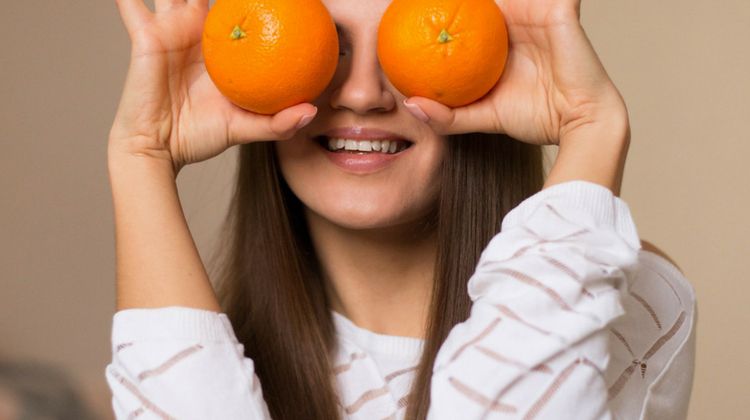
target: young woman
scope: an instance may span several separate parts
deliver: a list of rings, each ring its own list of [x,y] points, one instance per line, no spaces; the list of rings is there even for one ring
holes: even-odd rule
[[[139,0],[118,0],[119,10],[132,41],[131,65],[109,140],[109,166],[116,221],[117,269],[117,311],[113,320],[113,361],[105,368],[117,418],[241,419],[526,419],[685,418],[692,380],[695,295],[681,272],[654,248],[641,243],[627,204],[618,197],[630,136],[627,109],[580,26],[578,0],[497,0],[507,16],[511,41],[508,66],[499,84],[481,101],[454,110],[423,98],[403,98],[379,69],[376,53],[377,25],[389,1],[324,0],[339,28],[342,48],[337,74],[325,92],[312,103],[299,104],[271,116],[254,115],[230,104],[216,89],[204,70],[199,43],[208,0],[156,0],[153,13]],[[241,145],[235,192],[227,222],[227,247],[215,293],[182,214],[174,178],[183,166],[215,156],[233,145]],[[397,153],[332,151],[339,138],[367,143],[399,142]],[[540,145],[559,145],[558,157],[545,180]]]

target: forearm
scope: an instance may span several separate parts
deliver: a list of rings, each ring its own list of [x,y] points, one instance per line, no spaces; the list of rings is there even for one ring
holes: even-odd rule
[[[159,307],[177,305],[219,311],[220,307],[186,222],[179,199],[174,170],[169,162],[152,158],[109,152],[109,173],[114,207],[116,244],[117,310],[130,308]]]
[[[607,366],[610,359],[608,344],[610,325],[624,313],[623,297],[627,292],[627,276],[638,264],[638,236],[628,206],[604,187],[589,182],[572,181],[543,190],[527,198],[505,215],[499,232],[486,246],[466,287],[473,306],[469,318],[452,329],[437,356],[432,380],[430,420],[486,418],[489,406],[513,418],[558,419],[601,419],[614,417],[611,411],[619,408],[609,405]],[[479,405],[477,398],[465,398],[468,393],[481,396]]]
[[[623,176],[625,163],[630,141],[630,131],[627,118],[605,123],[588,125],[571,132],[560,140],[558,155],[543,188],[571,180],[585,180],[602,185],[610,189],[614,195],[619,197]]]

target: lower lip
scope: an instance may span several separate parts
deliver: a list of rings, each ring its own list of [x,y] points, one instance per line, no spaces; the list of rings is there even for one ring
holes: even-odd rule
[[[388,167],[391,163],[411,150],[414,146],[413,144],[408,148],[393,154],[388,154],[377,152],[366,153],[348,152],[332,152],[318,143],[317,141],[313,140],[329,159],[335,164],[347,172],[358,174],[368,174],[373,173]]]

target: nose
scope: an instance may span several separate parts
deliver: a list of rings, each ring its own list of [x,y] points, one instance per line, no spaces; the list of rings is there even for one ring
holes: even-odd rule
[[[339,70],[342,74],[337,76],[334,80],[340,80],[339,84],[334,90],[330,98],[330,106],[336,110],[349,110],[358,114],[364,114],[374,112],[387,112],[393,110],[396,106],[396,100],[393,94],[387,87],[387,83],[378,63],[375,45],[365,51],[361,49],[351,53],[351,57],[345,57],[339,64]]]

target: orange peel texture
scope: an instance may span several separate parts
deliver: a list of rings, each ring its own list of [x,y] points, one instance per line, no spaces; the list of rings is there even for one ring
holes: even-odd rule
[[[392,84],[405,96],[420,96],[429,98],[451,107],[463,106],[475,101],[491,90],[498,81],[505,67],[508,54],[508,38],[507,29],[502,11],[493,0],[394,0],[385,11],[380,23],[378,33],[377,52],[381,67]]]
[[[221,93],[237,106],[256,113],[270,115],[296,104],[312,101],[322,93],[333,77],[338,63],[339,53],[338,36],[332,17],[320,0],[218,0],[210,10],[205,21],[202,42],[202,50],[208,74]]]

